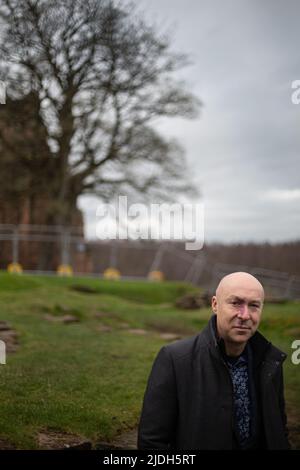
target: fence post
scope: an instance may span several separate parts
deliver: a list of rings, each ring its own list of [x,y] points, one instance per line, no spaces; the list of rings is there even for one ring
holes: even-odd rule
[[[18,228],[16,225],[13,230],[12,250],[12,262],[15,264],[17,264],[19,260],[19,235]]]
[[[4,341],[2,340],[0,340],[0,364],[4,364],[5,366],[6,362],[6,345]]]

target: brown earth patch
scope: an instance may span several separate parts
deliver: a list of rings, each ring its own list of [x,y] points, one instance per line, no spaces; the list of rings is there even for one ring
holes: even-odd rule
[[[172,333],[165,332],[167,333],[163,333],[159,334],[160,338],[161,338],[168,341],[173,341],[178,340],[182,338],[183,337],[178,334]]]
[[[47,320],[51,322],[63,323],[66,324],[75,323],[79,322],[79,318],[75,316],[70,314],[61,316],[58,316],[49,314],[45,314],[44,317]]]
[[[13,330],[9,324],[5,321],[0,321],[0,340],[4,341],[6,347],[6,351],[7,353],[11,353],[16,352],[19,346],[18,339],[18,335],[15,330]]]
[[[188,293],[177,299],[176,298],[175,305],[176,307],[182,309],[199,309],[210,306],[211,300],[211,296],[207,294],[209,293],[203,293],[198,292],[194,293]]]
[[[37,439],[38,443],[40,449],[47,450],[61,449],[62,450],[91,450],[92,446],[91,442],[83,437],[61,431],[49,430],[45,430],[38,433]]]
[[[130,328],[125,331],[128,331],[130,333],[138,335],[147,335],[148,333],[148,331],[144,329],[132,328]]]
[[[122,450],[137,449],[137,430],[135,427],[135,429],[127,431],[121,434],[115,438],[110,442],[102,441],[97,443],[96,445],[96,449],[105,449]]]
[[[3,438],[4,439],[0,438],[0,450],[16,450],[16,447],[11,443],[7,440]]]
[[[99,294],[99,291],[96,289],[89,286],[83,285],[74,285],[70,286],[70,289],[81,293],[92,294]]]
[[[162,334],[171,334],[175,335],[179,338],[195,334],[195,330],[192,327],[180,322],[176,322],[157,320],[146,321],[146,326],[154,332]]]
[[[99,325],[101,326],[97,326],[97,331],[104,332],[109,332],[113,331],[113,328],[109,326],[105,325]]]
[[[119,327],[117,328],[125,329],[129,329],[130,327],[130,325],[128,323],[122,322],[117,325]]]

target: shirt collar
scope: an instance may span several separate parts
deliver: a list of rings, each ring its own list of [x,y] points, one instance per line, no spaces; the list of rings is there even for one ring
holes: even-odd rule
[[[217,326],[217,315],[214,314],[211,320],[212,332],[214,339],[214,340],[220,351],[223,357],[229,364],[234,365],[246,363],[248,362],[249,348],[248,342],[241,355],[235,358],[228,356],[227,356],[225,348],[225,343],[223,339],[218,335]]]

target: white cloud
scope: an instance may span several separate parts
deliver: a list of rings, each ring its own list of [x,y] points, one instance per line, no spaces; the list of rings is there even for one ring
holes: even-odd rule
[[[270,200],[288,202],[300,200],[300,189],[273,189],[266,191],[264,195],[265,198]]]

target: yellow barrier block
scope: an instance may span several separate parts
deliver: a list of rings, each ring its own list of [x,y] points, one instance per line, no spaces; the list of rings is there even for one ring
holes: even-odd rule
[[[112,280],[116,280],[120,279],[121,276],[120,271],[114,268],[108,268],[104,271],[103,276],[106,279]]]
[[[15,273],[20,274],[24,271],[23,270],[22,266],[18,263],[10,263],[7,267],[7,271],[10,273]]]
[[[157,270],[155,271],[151,271],[148,276],[148,279],[154,281],[163,281],[165,278],[163,272]]]
[[[63,265],[59,265],[57,269],[57,275],[62,276],[72,276],[73,274],[73,270],[71,266],[72,265],[67,265],[61,264]]]

